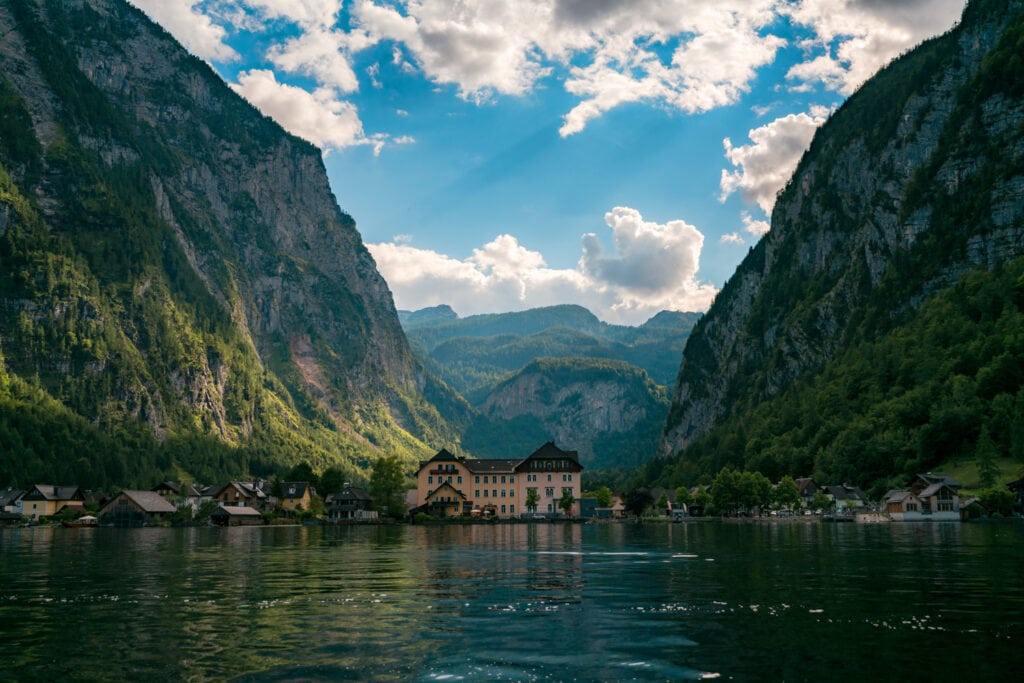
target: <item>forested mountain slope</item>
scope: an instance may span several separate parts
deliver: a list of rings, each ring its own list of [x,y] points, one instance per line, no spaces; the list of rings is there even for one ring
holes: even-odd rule
[[[419,458],[438,442],[451,443],[458,438],[435,406],[459,420],[467,408],[452,392],[433,382],[411,355],[388,290],[349,216],[338,208],[317,149],[287,133],[232,92],[209,68],[123,0],[0,0],[0,426],[0,483],[73,482],[86,486],[148,483],[158,476],[189,474],[206,479],[265,473],[303,458],[317,465],[339,464],[356,474],[383,450]]]
[[[775,205],[771,231],[749,254],[693,331],[685,350],[662,443],[663,459],[648,472],[649,478],[699,477],[726,465],[760,469],[767,474],[810,474],[867,485],[973,451],[993,438],[1002,454],[1017,452],[1024,405],[1021,393],[1024,340],[1021,336],[1020,261],[1024,246],[1024,4],[1016,0],[971,0],[958,27],[925,43],[881,71],[848,100],[821,129]],[[949,325],[944,313],[964,324]]]

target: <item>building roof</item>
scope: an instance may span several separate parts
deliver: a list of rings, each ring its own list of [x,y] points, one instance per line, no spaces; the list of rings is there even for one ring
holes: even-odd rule
[[[463,501],[467,500],[465,494],[455,488],[446,482],[444,483],[431,493],[427,498],[428,501],[435,500],[440,492],[450,493],[455,495],[459,500]]]
[[[957,480],[949,476],[941,474],[930,473],[918,474],[917,479],[924,483],[927,487],[936,484],[944,484],[956,489],[962,485]]]
[[[514,474],[515,467],[523,460],[519,459],[491,459],[471,460],[467,459],[463,463],[472,474],[486,474],[497,473]]]
[[[862,501],[866,500],[866,496],[859,488],[843,484],[844,485],[828,486],[824,488],[836,500],[858,500]]]
[[[175,506],[169,502],[157,492],[150,491],[124,490],[120,493],[131,500],[143,511],[150,514],[163,513],[172,513],[176,511]]]
[[[346,484],[342,490],[328,497],[333,502],[367,501],[371,501],[372,499],[368,492],[364,489]]]
[[[466,459],[453,454],[443,447],[438,453],[428,460],[419,462],[421,468],[430,463],[437,462],[460,462]]]
[[[311,488],[309,482],[282,482],[281,485],[282,497],[289,498],[303,498],[306,494],[307,490]],[[310,491],[310,495],[312,495],[312,491]]]
[[[890,490],[885,495],[884,499],[886,503],[898,503],[912,498],[916,498],[916,496],[912,491],[906,490]]]
[[[579,462],[577,451],[569,451],[558,448],[553,442],[549,441],[529,455],[524,458],[478,459],[472,459],[454,455],[445,449],[441,449],[431,460],[420,461],[420,470],[433,463],[444,462],[456,462],[461,464],[474,474],[515,474],[517,468],[530,460],[567,460],[575,470],[583,470]]]
[[[179,481],[165,481],[154,486],[151,490],[155,492],[166,491],[176,494],[180,494],[182,492],[183,484]]]
[[[29,492],[25,494],[24,499],[30,500],[64,501],[69,500],[83,500],[84,498],[78,486],[59,486],[36,484]]]
[[[947,488],[954,492],[957,490],[952,486],[946,483],[933,483],[918,494],[920,498],[928,498],[937,494],[942,488]]]
[[[812,477],[803,477],[794,479],[798,491],[801,496],[813,494],[819,488]]]
[[[257,510],[248,506],[220,506],[210,515],[212,516],[216,515],[219,516],[226,515],[232,517],[250,517],[255,516],[262,517],[262,514]]]
[[[0,508],[14,504],[27,493],[25,490],[17,489],[7,489],[5,490],[0,490]]]

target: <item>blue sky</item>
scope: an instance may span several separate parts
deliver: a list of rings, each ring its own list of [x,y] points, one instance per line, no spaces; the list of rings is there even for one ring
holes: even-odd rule
[[[448,303],[461,315],[516,310],[560,303],[580,303],[608,322],[638,324],[661,310],[704,310],[747,251],[767,230],[775,194],[788,177],[816,129],[857,86],[893,57],[954,25],[963,8],[961,0],[132,0],[194,53],[209,62],[233,88],[284,127],[320,146],[339,206],[352,215],[401,309]]]

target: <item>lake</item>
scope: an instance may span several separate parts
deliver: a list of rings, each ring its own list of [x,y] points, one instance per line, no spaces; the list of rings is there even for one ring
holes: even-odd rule
[[[841,680],[987,681],[1019,676],[1024,657],[1024,524],[918,524],[726,523],[705,521],[679,524],[531,524],[527,525],[97,529],[0,529],[0,680],[191,680],[290,681],[321,680],[735,680],[806,681]]]

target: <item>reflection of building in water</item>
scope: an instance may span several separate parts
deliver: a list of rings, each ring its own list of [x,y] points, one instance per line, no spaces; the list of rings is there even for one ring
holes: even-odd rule
[[[574,502],[569,512],[571,517],[579,514],[580,483],[582,467],[579,462],[577,452],[562,450],[549,441],[525,458],[476,460],[454,455],[443,449],[428,461],[421,462],[417,477],[417,507],[414,511],[443,516],[474,515],[506,518],[531,516],[554,517],[564,513],[558,504],[569,495]]]

